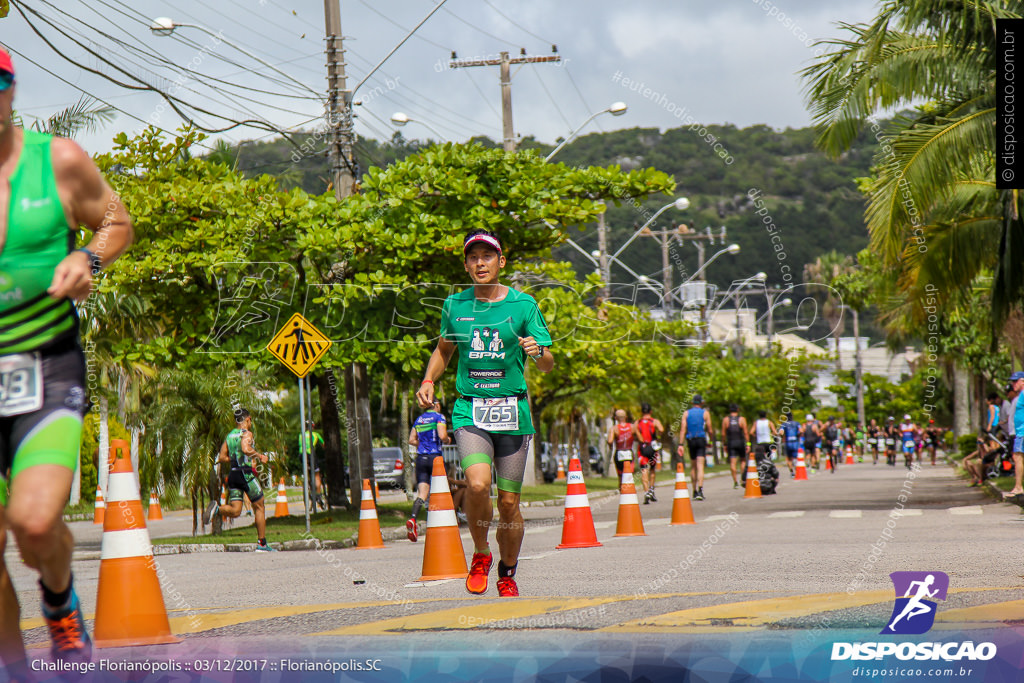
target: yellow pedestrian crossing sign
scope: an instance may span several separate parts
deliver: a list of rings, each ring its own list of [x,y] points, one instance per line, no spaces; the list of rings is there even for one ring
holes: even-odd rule
[[[278,332],[266,347],[268,351],[282,362],[290,370],[300,378],[304,378],[328,350],[332,344],[328,338],[300,314],[296,312]]]

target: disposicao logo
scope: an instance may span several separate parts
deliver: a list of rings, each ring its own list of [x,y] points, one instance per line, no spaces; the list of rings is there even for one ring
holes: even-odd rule
[[[914,572],[903,571],[890,574],[895,590],[896,598],[892,613],[885,627],[879,633],[883,635],[919,635],[928,632],[933,626],[937,609],[936,600],[945,601],[949,585],[949,575],[939,571]],[[887,656],[894,656],[900,660],[937,660],[950,661],[967,660],[972,661],[993,659],[997,652],[996,645],[990,642],[979,643],[967,642],[876,642],[833,643],[831,660],[879,660]]]
[[[897,596],[892,614],[886,627],[882,629],[881,634],[919,635],[931,630],[936,614],[937,604],[934,600],[945,601],[949,584],[949,575],[939,571],[919,572],[901,571],[890,574]]]

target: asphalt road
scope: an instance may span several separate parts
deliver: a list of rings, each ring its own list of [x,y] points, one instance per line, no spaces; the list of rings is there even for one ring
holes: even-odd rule
[[[531,507],[523,512],[528,524],[518,574],[520,599],[499,599],[492,584],[484,596],[469,596],[461,580],[419,582],[424,542],[394,541],[381,550],[300,551],[271,553],[202,553],[157,557],[173,632],[185,639],[182,644],[156,647],[156,654],[231,650],[234,654],[286,650],[310,654],[333,646],[388,653],[444,644],[483,651],[500,641],[529,649],[551,643],[552,632],[561,647],[607,640],[625,648],[698,634],[735,644],[746,633],[763,638],[780,631],[866,630],[877,633],[891,613],[894,598],[890,571],[943,571],[950,577],[950,594],[937,617],[935,629],[1004,628],[1024,620],[1019,541],[1024,528],[1021,510],[967,487],[946,464],[915,471],[865,463],[813,474],[808,481],[791,481],[785,470],[777,495],[746,500],[726,474],[705,481],[706,500],[692,502],[696,525],[670,526],[672,488],[660,486],[658,503],[640,506],[647,536],[614,538],[618,498],[591,500],[600,548],[555,550],[561,539],[561,507]],[[41,646],[48,640],[39,618],[35,578],[9,551],[8,560],[22,603],[26,641]],[[75,560],[75,582],[87,616],[94,613],[99,561]],[[90,525],[76,522],[76,533],[88,538]],[[463,526],[463,545],[468,555],[472,545]]]

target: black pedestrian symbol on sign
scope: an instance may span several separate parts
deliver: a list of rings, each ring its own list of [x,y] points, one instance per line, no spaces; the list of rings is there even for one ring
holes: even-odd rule
[[[301,363],[303,364],[307,363],[319,353],[322,347],[321,343],[317,341],[307,341],[305,338],[306,332],[301,325],[299,321],[294,321],[292,330],[284,335],[284,338],[295,337],[295,342],[290,361],[294,365],[298,365],[298,358],[301,353],[302,358]],[[288,356],[288,351],[291,345],[287,343],[283,344],[284,348],[282,353],[282,343],[276,345],[275,351],[279,353],[280,357],[284,358]]]

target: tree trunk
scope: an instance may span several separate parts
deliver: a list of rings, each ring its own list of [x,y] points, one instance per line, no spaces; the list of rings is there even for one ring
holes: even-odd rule
[[[370,490],[376,493],[375,479],[372,455],[372,435],[371,412],[369,392],[369,379],[366,363],[356,363],[353,367],[353,374],[356,398],[357,424],[356,422],[359,438],[359,457],[363,479],[370,479]]]
[[[320,425],[324,439],[323,458],[321,465],[321,475],[327,487],[327,499],[330,506],[349,508],[350,504],[344,482],[345,460],[342,453],[341,419],[339,419],[338,384],[333,370],[327,370],[314,376],[313,380],[318,389],[321,419]],[[350,424],[346,419],[345,424]]]
[[[589,451],[588,428],[587,421],[585,413],[581,413],[579,419],[577,431],[578,445],[580,454],[581,466],[584,476],[587,477],[591,474],[589,458]]]
[[[133,469],[141,485],[142,478],[141,471],[139,467],[139,439],[140,435],[138,427],[133,426],[130,431],[130,456]]]
[[[100,408],[100,419],[98,427],[98,449],[97,478],[98,484],[106,500],[108,473],[109,475],[109,462],[108,462],[110,443],[108,422],[109,418],[109,403],[107,397],[101,395],[99,400]]]
[[[970,389],[969,372],[958,364],[954,363],[953,368],[954,382],[953,391],[954,395],[953,416],[953,422],[954,436],[958,438],[970,432],[970,408],[969,397]]]
[[[403,474],[406,492],[410,499],[415,495],[415,459],[412,454],[411,447],[408,443],[408,437],[411,430],[409,413],[410,409],[409,401],[410,387],[402,385],[401,390],[399,425],[399,431],[397,445],[401,448],[403,456]]]

